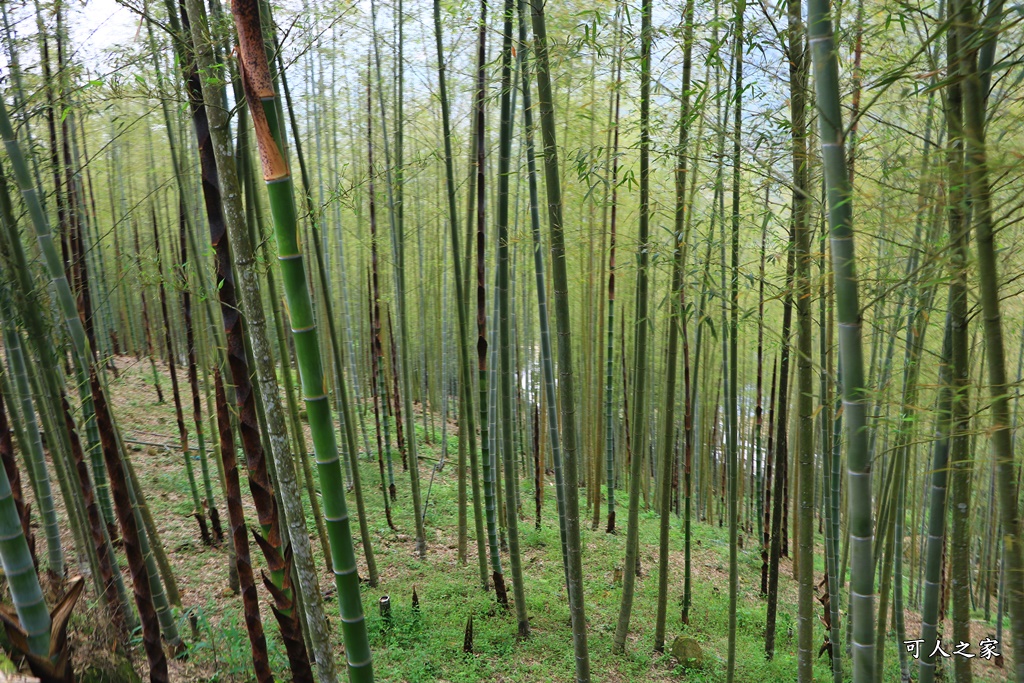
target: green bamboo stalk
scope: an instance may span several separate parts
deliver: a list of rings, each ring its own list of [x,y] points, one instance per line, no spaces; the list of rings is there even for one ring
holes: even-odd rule
[[[376,208],[375,166],[373,152],[372,83],[368,64],[367,75],[367,141],[369,213],[371,260],[368,287],[370,298],[369,312],[370,313],[372,382],[378,449],[378,465],[380,470],[382,491],[385,501],[386,516],[390,526],[394,526],[391,510],[391,503],[397,500],[389,425],[389,413],[390,403],[384,373],[384,357],[381,333],[381,319],[380,304],[382,297],[380,289]],[[387,480],[385,481],[384,460],[387,464]]]
[[[873,536],[871,502],[871,466],[867,442],[869,434],[865,421],[866,401],[860,319],[855,262],[851,184],[847,174],[838,73],[838,61],[828,0],[808,0],[808,32],[815,77],[815,91],[828,204],[832,258],[842,371],[842,384],[848,453],[848,480],[849,526],[851,537],[851,588],[850,615],[853,631],[852,670],[854,683],[863,683],[876,680],[874,642],[874,577],[872,564]]]
[[[472,382],[467,306],[468,304],[460,245],[452,147],[451,117],[446,77],[446,63],[444,55],[440,9],[440,0],[433,0],[434,30],[438,64],[439,95],[441,103],[443,142],[444,146],[448,220],[453,261],[458,327],[460,406],[459,435],[460,455],[465,447],[472,462],[476,463],[476,419],[472,404],[472,392],[468,389]],[[481,584],[486,589],[488,584],[486,555],[478,478],[472,479],[475,530],[477,538],[479,567]],[[460,456],[459,478],[460,496],[460,515],[464,516],[466,467]],[[464,535],[464,530],[460,535],[460,542]]]
[[[7,415],[6,408],[2,403],[4,396],[12,396],[13,392],[6,372],[0,372],[0,457],[7,472],[10,481],[16,507],[23,531],[32,556],[33,564],[38,570],[39,564],[36,549],[36,538],[31,526],[31,503],[26,502],[26,498],[21,484],[21,476],[15,457],[15,439],[20,450],[25,448],[25,436],[20,425],[16,422],[12,424]]]
[[[222,408],[217,402],[215,382],[223,382],[223,371],[226,367],[224,347],[208,340],[209,329],[200,325],[197,337],[199,358],[210,359],[210,366],[202,365],[203,375],[202,379],[206,405],[206,411],[209,422],[209,433],[213,435],[211,456],[215,466],[218,483],[226,504],[228,493],[227,473],[221,454],[221,433],[218,414]],[[231,537],[225,547],[227,556],[228,585],[233,595],[241,595],[241,590],[238,569],[236,548]],[[233,533],[230,526],[230,519],[227,519],[229,537]]]
[[[664,652],[668,599],[668,572],[672,477],[673,467],[669,464],[673,458],[674,436],[676,429],[675,419],[679,337],[682,329],[683,305],[683,284],[687,247],[689,241],[686,196],[687,183],[689,130],[692,119],[690,108],[694,2],[688,0],[683,13],[683,68],[678,141],[675,153],[675,203],[673,233],[673,256],[669,300],[668,336],[662,416],[662,429],[659,460],[659,492],[660,496],[658,593],[654,650]]]
[[[702,435],[701,386],[700,375],[702,346],[709,278],[711,246],[712,240],[709,230],[703,261],[704,267],[701,279],[701,290],[694,316],[696,323],[693,364],[695,378],[690,388],[689,381],[690,369],[688,340],[687,335],[683,334],[684,348],[684,381],[687,385],[687,419],[686,490],[686,507],[684,511],[684,590],[682,598],[681,620],[684,625],[690,623],[690,610],[692,606],[692,521],[694,489],[697,494],[697,518],[701,520],[700,493],[701,452],[697,452],[697,472],[693,470],[693,448],[703,443]],[[703,135],[705,116],[701,115],[696,138],[699,145]],[[694,172],[688,204],[693,205],[697,184]],[[690,211],[686,220],[691,220],[694,214]],[[684,314],[683,323],[685,332],[686,318]],[[710,63],[705,72],[710,71]]]
[[[13,324],[13,315],[8,298],[5,293],[0,293],[0,323],[3,329],[3,341],[9,369],[14,381],[15,395],[19,398],[21,414],[12,412],[16,421],[23,425],[28,447],[24,455],[34,486],[36,499],[40,509],[47,546],[47,562],[49,571],[57,575],[62,574],[64,561],[59,529],[49,475],[46,467],[40,431],[28,381],[24,356],[20,336]]]
[[[504,461],[506,516],[508,531],[509,556],[518,625],[518,637],[528,638],[530,629],[528,620],[519,545],[517,501],[517,486],[518,478],[513,447],[513,409],[510,314],[509,289],[509,180],[513,126],[512,91],[512,35],[514,15],[513,0],[505,0],[503,14],[503,38],[501,56],[501,82],[498,173],[497,237],[498,352],[500,373],[501,449]]]
[[[17,509],[15,495],[5,466],[0,469],[0,558],[18,619],[26,635],[30,652],[39,657],[48,657],[50,653],[51,620],[38,578],[32,552],[24,532],[21,515]],[[10,446],[10,437],[2,397],[0,397],[0,438]]]
[[[232,0],[232,11],[239,36],[239,49],[243,67],[243,81],[260,151],[267,191],[274,220],[275,234],[304,395],[322,489],[325,493],[324,506],[331,546],[350,681],[373,681],[373,670],[358,584],[353,547],[342,479],[343,475],[327,398],[311,301],[307,286],[303,261],[297,240],[296,211],[291,174],[282,149],[283,140],[266,53],[263,47],[259,8],[254,0]]]
[[[94,494],[94,488],[85,462],[69,404],[65,394],[61,392],[61,406],[68,439],[70,445],[71,465],[77,475],[82,502],[85,509],[89,533],[99,569],[99,578],[103,599],[107,605],[114,623],[119,632],[126,633],[137,625],[130,607],[128,606],[126,593],[111,543]]]
[[[301,423],[291,363],[295,351],[289,346],[281,308],[282,304],[273,271],[266,271],[274,332],[281,359],[290,359],[281,365],[288,417],[295,449],[298,453],[302,473],[310,500],[318,535],[326,559],[330,556],[329,542],[314,482],[303,429]],[[239,170],[245,193],[245,221],[260,237],[262,255],[266,260],[270,259],[265,221],[261,204],[256,199],[256,185],[250,155],[241,155]],[[305,520],[305,514],[292,496],[281,496],[280,503],[287,501],[291,509],[290,519]],[[307,557],[301,562],[309,569],[300,573],[300,577],[311,586],[315,576],[311,557]],[[247,128],[243,127],[239,135],[239,147],[243,147],[243,136],[247,141]],[[321,633],[326,626],[319,617],[312,618],[321,625]],[[333,571],[331,560],[325,559],[328,570]],[[326,647],[325,640],[317,636],[322,647]],[[265,430],[266,420],[264,416],[261,428]],[[314,612],[322,612],[322,608],[314,607]],[[257,395],[257,407],[262,396]],[[286,468],[286,472],[290,473],[292,468]]]
[[[157,394],[157,404],[163,404],[164,402],[159,373],[156,366],[155,357],[159,349],[153,344],[151,324],[147,302],[146,287],[138,225],[138,221],[131,221],[135,259],[135,264],[137,271],[138,283],[145,343],[144,352],[149,361],[153,384]]]
[[[566,521],[564,470],[561,441],[558,429],[558,408],[555,386],[555,375],[552,348],[539,210],[533,117],[526,35],[526,21],[525,0],[520,0],[518,8],[521,69],[522,79],[525,139],[531,227],[540,334],[542,375],[546,423],[551,456],[555,471],[556,505],[558,511],[560,542],[567,592],[569,591],[568,570],[568,549],[566,531]]]
[[[790,334],[792,319],[792,282],[795,265],[795,252],[792,242],[792,231],[790,231],[790,243],[787,250],[786,279],[787,289],[783,305],[783,321],[781,333],[782,345],[780,352],[778,392],[770,410],[768,446],[769,458],[774,459],[775,473],[772,483],[771,516],[770,526],[771,530],[767,591],[768,604],[766,619],[766,655],[769,660],[774,656],[778,602],[779,566],[783,544],[782,531],[785,515],[785,489],[789,474],[788,420],[787,419],[790,393]],[[774,419],[777,405],[777,421]]]
[[[651,54],[653,35],[651,23],[652,0],[643,0],[641,12],[642,18],[640,57],[640,205],[637,242],[638,260],[634,329],[634,387],[632,451],[626,545],[622,598],[613,643],[613,653],[624,654],[634,596],[636,571],[638,560],[639,506],[646,427],[647,377],[648,372],[649,284],[648,266],[650,259],[649,219],[650,215],[649,192]]]
[[[463,291],[466,297],[462,303],[467,321],[467,349],[471,348],[474,330],[469,327],[472,298],[471,282],[475,273],[475,207],[477,196],[477,150],[480,139],[476,131],[478,123],[476,113],[479,88],[474,88],[473,113],[470,117],[470,141],[467,165],[467,182],[466,199],[467,209],[465,225],[465,248],[461,254],[456,254],[456,258],[462,258],[466,266],[463,275]],[[475,516],[479,515],[477,526],[478,559],[484,590],[489,590],[489,580],[487,576],[488,554],[487,550],[490,540],[490,530],[486,515],[486,496],[482,486],[482,450],[478,454],[475,449],[469,449],[469,477],[472,484]],[[474,393],[478,391],[476,375],[471,373],[466,379],[463,390],[467,410],[472,410],[474,421],[479,414],[478,405],[474,411]],[[482,65],[486,63],[486,48],[481,48],[481,40],[486,39],[486,33],[478,25],[477,52],[477,79]],[[471,446],[475,446],[476,431],[470,434]],[[481,432],[480,437],[481,450],[484,442]],[[487,422],[482,422],[481,427]]]
[[[0,400],[0,450],[3,456],[4,466],[0,479],[0,559],[15,608],[13,612],[5,607],[0,611],[0,616],[15,652],[24,655],[33,674],[45,681],[74,681],[66,632],[67,624],[75,604],[84,587],[84,580],[80,577],[73,579],[50,614],[37,575],[27,510],[22,508],[19,474],[15,463],[6,414]],[[101,531],[105,528],[97,505],[92,501],[94,528]],[[80,471],[89,474],[83,459],[79,458]]]
[[[733,122],[731,248],[730,305],[727,398],[728,407],[727,434],[729,493],[729,576],[730,588],[729,637],[727,655],[727,680],[731,683],[735,678],[737,617],[739,582],[738,570],[739,532],[738,504],[741,494],[740,487],[738,379],[739,273],[740,193],[740,162],[742,127],[744,32],[745,0],[736,0],[735,7],[733,50],[734,72],[734,118]],[[803,656],[804,636],[801,630],[801,639],[799,665],[801,681],[810,681],[810,652]],[[807,453],[808,467],[813,468],[812,442],[808,442]],[[801,587],[801,606],[806,600],[809,625],[810,595],[805,596]],[[809,386],[810,378],[809,359],[810,338],[807,334],[808,361],[807,380]],[[807,393],[808,415],[810,415],[810,389]],[[806,576],[807,590],[810,590],[812,577]],[[810,644],[810,632],[807,628],[806,641]],[[801,618],[805,611],[801,608]]]
[[[476,385],[478,400],[477,405],[480,424],[480,447],[489,552],[492,575],[497,601],[507,607],[507,595],[501,563],[498,535],[498,495],[495,489],[495,477],[492,466],[493,454],[488,391],[488,352],[485,282],[485,244],[486,222],[485,162],[486,156],[485,116],[486,52],[486,2],[481,0],[478,23],[477,66],[474,100],[474,163],[476,203],[475,273],[476,277],[477,365]]]
[[[497,338],[499,309],[497,272],[495,272],[493,281],[489,324],[495,338],[493,343],[487,344],[486,379],[487,394],[487,426],[489,463],[497,513],[499,541],[499,547],[502,552],[508,552],[506,533],[508,509],[502,490],[502,470],[498,467],[499,443],[503,424],[498,422],[497,414],[499,407],[498,346],[501,341]],[[491,199],[496,194],[492,190]],[[480,168],[486,168],[483,163]]]
[[[242,346],[241,319],[234,293],[234,281],[225,235],[226,229],[215,156],[212,146],[209,120],[203,100],[202,85],[190,35],[186,34],[183,41],[183,50],[192,57],[185,64],[185,79],[199,159],[201,186],[205,211],[214,253],[217,298],[221,303],[221,330],[214,320],[212,297],[208,298],[206,307],[210,343],[217,348],[218,361],[215,367],[215,379],[222,379],[227,372],[244,383],[239,389],[243,402],[238,414],[239,429],[243,432],[243,445],[248,448],[251,443],[244,438],[246,417],[254,417],[245,406],[245,400],[253,401],[253,395],[249,382],[248,366]],[[229,551],[229,584],[236,574],[238,584],[245,582],[244,572],[251,569],[247,535],[245,549],[240,549],[235,542],[235,532],[232,526],[232,545]],[[226,499],[231,496],[229,474],[223,462],[230,456],[223,453],[224,445],[220,444],[221,456],[217,459]],[[191,25],[185,3],[180,4],[182,27],[191,33]],[[212,428],[223,438],[220,422],[221,405],[208,411],[219,420]],[[258,642],[263,630],[260,623],[260,634],[249,633],[253,648],[266,650]],[[196,237],[189,232],[189,240],[193,253],[199,252]],[[245,605],[247,585],[237,585]],[[263,681],[263,673],[257,664],[256,669],[259,678]],[[232,391],[232,399],[238,404],[236,392]],[[205,285],[201,288],[208,292],[213,289]],[[248,567],[240,567],[238,562],[243,562]],[[229,509],[229,525],[233,524]],[[235,453],[231,452],[230,457],[234,462]],[[245,368],[237,368],[241,362]],[[199,270],[201,282],[203,271]],[[228,501],[229,507],[235,503]]]
[[[386,311],[387,329],[387,338],[388,342],[391,377],[391,384],[389,394],[391,402],[389,406],[395,419],[396,444],[402,459],[403,471],[408,471],[408,464],[406,442],[404,437],[402,397],[403,393],[401,382],[398,348],[398,341],[394,333],[390,308]]]
[[[952,386],[949,458],[951,471],[948,505],[952,514],[949,545],[950,562],[947,595],[952,597],[952,616],[953,637],[970,641],[970,576],[972,560],[970,550],[970,505],[973,470],[972,451],[969,446],[970,412],[969,396],[970,382],[968,297],[967,282],[967,244],[969,233],[966,172],[964,154],[963,110],[963,88],[961,79],[955,77],[947,86],[945,92],[945,115],[948,140],[946,158],[950,180],[946,215],[951,252],[948,314],[952,331],[950,379]],[[947,31],[947,68],[950,74],[960,74],[962,57],[958,30]],[[972,680],[970,663],[953,662],[957,679]],[[951,7],[950,15],[956,15],[956,7]],[[946,611],[943,605],[940,615]]]
[[[375,202],[373,198],[374,188],[371,171],[369,183],[371,199],[370,204],[371,246],[372,274],[369,288],[371,301],[369,306],[372,336],[371,345],[371,391],[373,397],[379,468],[386,518],[390,528],[395,529],[392,515],[391,502],[397,498],[391,454],[390,436],[388,425],[387,404],[383,376],[383,354],[381,349],[379,320],[380,310],[379,282],[377,276],[376,217]],[[369,168],[373,168],[371,145]],[[385,456],[387,465],[385,474]],[[373,131],[370,126],[367,131]]]
[[[1004,550],[1007,568],[1006,594],[1012,628],[1014,652],[1024,652],[1024,547],[1021,540],[1019,500],[1009,407],[1009,393],[1002,328],[998,263],[994,241],[995,223],[993,212],[985,124],[988,73],[983,78],[978,53],[979,37],[985,37],[987,27],[982,27],[972,3],[954,0],[950,13],[956,28],[959,49],[958,70],[963,79],[963,129],[965,145],[966,174],[978,259],[979,295],[984,316],[984,335],[988,358],[988,381],[991,400],[992,427],[989,433],[996,474]],[[1024,683],[1024,657],[1017,657],[1014,668],[1016,682]],[[995,1],[994,6],[998,13],[1003,3]],[[984,53],[985,61],[991,61],[991,56]]]
[[[805,39],[800,0],[790,0],[787,4],[788,25],[787,42],[790,70],[790,105],[793,176],[794,181],[791,224],[794,255],[794,294],[797,322],[797,418],[799,427],[796,453],[799,509],[796,514],[799,553],[795,563],[798,592],[798,681],[809,683],[813,678],[813,641],[817,625],[814,615],[814,435],[811,296],[810,269],[811,263],[810,208],[806,113],[807,95],[807,61],[804,43]],[[743,86],[738,80],[737,90]]]
[[[444,46],[441,33],[441,19],[440,0],[433,0],[434,38],[437,54],[437,72],[438,90],[441,106],[441,130],[444,146],[444,184],[446,192],[447,221],[451,238],[459,327],[459,383],[460,389],[459,412],[459,542],[460,554],[465,560],[466,532],[466,471],[465,454],[472,453],[472,459],[476,461],[476,420],[472,406],[472,392],[465,391],[471,380],[470,367],[469,334],[466,310],[466,290],[463,279],[463,266],[459,244],[459,215],[456,205],[455,165],[452,150],[452,116],[445,72]],[[483,548],[483,526],[479,498],[474,494],[478,485],[475,478],[473,482],[474,492],[473,509],[476,528],[477,544],[481,586],[487,587],[487,571],[486,552]]]
[[[62,117],[61,128],[64,135],[63,145],[59,144],[55,109],[65,106],[58,99],[64,99],[68,88],[64,66],[63,37],[63,11],[59,4],[55,7],[58,75],[52,77],[47,36],[52,34],[44,28],[41,4],[35,2],[35,9],[42,61],[42,70],[46,86],[46,113],[51,149],[51,161],[59,234],[70,241],[75,233],[72,224],[77,218],[74,205],[69,206],[68,201],[73,199],[72,184],[74,177],[71,167],[70,150],[68,146],[66,117]],[[86,448],[110,536],[116,538],[116,529],[104,472],[103,457],[100,451],[100,440],[88,385],[88,378],[76,367],[75,379],[82,408],[87,443]],[[77,267],[81,262],[81,252],[71,248],[68,263],[64,264],[62,272],[69,283],[69,294],[76,309],[80,303],[70,287],[79,285],[80,274]],[[91,325],[86,327],[89,317],[88,301],[83,298],[81,315],[85,315],[85,322],[79,321],[85,341],[90,341]],[[94,359],[91,342],[88,359]],[[61,181],[61,169],[64,168],[65,182]]]
[[[192,401],[192,415],[196,435],[206,506],[209,512],[215,543],[220,544],[223,540],[223,533],[213,491],[212,479],[210,474],[203,423],[197,366],[198,362],[196,337],[192,320],[191,288],[187,280],[186,266],[189,262],[189,250],[188,237],[194,234],[189,229],[188,222],[182,218],[179,222],[179,230],[180,256],[179,265],[181,269],[182,285],[181,302],[186,335],[186,355],[188,363],[188,379]],[[204,380],[206,370],[204,365]],[[184,210],[183,203],[180,208]]]
[[[539,0],[530,0],[531,14],[537,64],[537,82],[545,181],[547,196],[552,274],[558,347],[559,399],[565,458],[563,484],[565,502],[568,589],[577,683],[589,683],[590,669],[583,589],[578,492],[578,449],[571,328],[560,171],[559,166],[547,31],[543,3]]]
[[[831,301],[826,268],[826,247],[827,227],[823,214],[820,218],[821,238],[821,247],[818,259],[819,281],[819,346],[820,366],[823,370],[820,375],[821,451],[823,459],[825,510],[825,525],[827,586],[829,598],[829,632],[828,639],[831,655],[831,665],[834,683],[840,683],[844,680],[843,667],[843,649],[841,644],[840,615],[841,593],[840,566],[841,441],[834,432],[839,426],[839,398],[833,385],[836,379],[833,357],[833,323]]]
[[[23,349],[19,335],[15,329],[5,344],[15,365],[14,374],[23,381],[25,392],[34,396],[47,434],[53,441],[53,464],[64,501],[79,558],[87,558],[97,594],[106,594],[102,579],[103,573],[95,540],[91,537],[92,525],[88,524],[84,500],[79,484],[69,473],[70,458],[73,454],[71,439],[78,436],[67,431],[63,411],[59,398],[63,393],[58,357],[38,302],[33,295],[36,288],[32,281],[28,262],[14,222],[12,205],[6,182],[0,175],[0,222],[4,230],[0,243],[14,273],[17,289],[10,294],[22,293],[17,301],[19,311],[31,344],[35,349],[39,373],[29,375],[24,353],[14,353]],[[64,574],[64,567],[60,565],[49,567],[48,578],[53,587],[60,583]],[[119,591],[123,594],[123,585],[119,584]],[[33,382],[31,391],[28,386],[29,381]],[[108,542],[105,551],[111,552]],[[26,410],[33,410],[30,402]],[[41,463],[45,470],[45,461],[41,459]],[[37,428],[36,437],[41,439]],[[42,459],[41,444],[39,454]]]
[[[105,390],[97,375],[94,371],[89,379],[95,400],[97,421],[102,440],[102,451],[110,479],[111,489],[123,536],[123,541],[133,581],[136,602],[143,628],[143,641],[150,667],[150,679],[152,683],[164,683],[169,681],[166,658],[161,639],[161,633],[174,654],[180,654],[184,648],[177,631],[152,553],[152,547],[143,523],[138,485],[130,460],[126,458],[121,450],[112,416],[106,403]],[[153,534],[154,543],[159,544],[158,538]]]
[[[348,384],[344,375],[343,357],[340,349],[345,340],[338,334],[333,305],[329,291],[328,270],[320,237],[319,216],[314,208],[309,179],[298,131],[298,127],[283,67],[279,72],[288,107],[289,118],[292,126],[296,155],[299,163],[306,204],[312,230],[316,269],[324,290],[323,303],[328,326],[328,334],[335,373],[335,382],[340,404],[339,408],[342,418],[342,428],[351,470],[352,488],[355,497],[364,557],[367,563],[368,584],[376,588],[379,579],[363,497],[358,460],[358,448],[356,443],[354,425],[355,421],[348,397]]]
[[[605,357],[604,415],[605,421],[605,455],[607,502],[608,509],[606,533],[614,533],[616,520],[615,497],[616,470],[615,462],[614,415],[614,331],[616,256],[616,234],[618,211],[618,185],[620,129],[621,75],[623,55],[620,43],[623,30],[617,25],[620,20],[620,5],[616,3],[616,35],[614,92],[612,108],[612,142],[610,149],[612,167],[611,180],[611,200],[609,223],[607,309],[607,327]]]
[[[937,280],[932,275],[933,267],[927,266],[915,284],[919,288],[917,299],[909,310],[907,318],[903,389],[891,468],[892,482],[890,492],[892,508],[886,516],[884,531],[879,520],[880,540],[884,538],[885,547],[880,584],[880,597],[876,638],[877,671],[883,670],[888,590],[892,571],[901,568],[903,547],[904,503],[908,460],[913,439],[913,426],[916,422],[915,414],[918,401],[920,364],[927,331],[927,323]],[[895,600],[901,597],[901,578],[896,574],[894,605],[897,627],[902,616],[902,605]],[[926,238],[927,245],[937,243],[941,235],[942,222],[936,219]],[[919,243],[914,245],[914,251],[921,251]],[[935,212],[936,218],[941,217],[941,213]],[[905,649],[900,646],[900,652],[905,654]]]

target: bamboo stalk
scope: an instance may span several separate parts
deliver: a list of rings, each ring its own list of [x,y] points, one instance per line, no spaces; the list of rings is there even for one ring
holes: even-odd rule
[[[538,0],[530,0],[531,14],[537,64],[537,82],[545,181],[547,195],[554,302],[558,340],[559,402],[562,421],[563,446],[565,456],[563,486],[566,505],[566,532],[568,589],[577,683],[587,683],[590,679],[590,669],[583,589],[578,492],[578,446],[575,407],[575,394],[567,268],[565,260],[565,242],[560,171],[558,158],[552,85],[546,22],[543,4]]]
[[[874,656],[874,579],[872,561],[873,534],[871,504],[871,466],[868,447],[869,430],[865,426],[866,401],[860,319],[855,262],[851,184],[847,173],[838,77],[838,64],[829,5],[823,0],[808,0],[808,33],[814,71],[816,99],[827,196],[840,349],[842,361],[842,382],[848,451],[848,481],[849,525],[851,536],[851,596],[850,609],[853,632],[853,681],[859,683],[875,680]]]
[[[519,638],[528,638],[530,629],[526,608],[525,589],[519,547],[517,496],[518,477],[513,446],[513,406],[510,314],[509,287],[509,179],[513,128],[512,87],[512,35],[514,15],[513,0],[504,0],[501,58],[501,87],[499,135],[497,226],[497,258],[498,338],[501,438],[500,448],[504,463],[506,516],[508,532],[509,562],[511,569]]]
[[[246,98],[254,126],[274,221],[279,263],[284,284],[306,406],[322,488],[325,493],[324,506],[331,546],[350,681],[373,681],[373,670],[358,584],[353,547],[342,479],[342,471],[326,391],[309,291],[306,285],[304,262],[298,247],[296,225],[296,211],[291,174],[283,152],[283,135],[266,54],[263,46],[258,5],[251,0],[233,0],[232,10],[239,35],[239,47]]]

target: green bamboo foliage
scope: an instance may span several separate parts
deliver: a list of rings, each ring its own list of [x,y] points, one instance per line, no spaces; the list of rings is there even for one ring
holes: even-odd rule
[[[262,39],[259,9],[253,0],[233,0],[232,11],[239,36],[239,46],[246,96],[255,129],[272,213],[281,269],[308,417],[324,499],[324,506],[330,540],[350,681],[373,681],[373,669],[360,595],[348,513],[345,500],[343,476],[320,357],[318,340],[302,256],[298,246],[295,204],[291,174],[282,150],[282,139],[274,91]]]
[[[851,584],[850,615],[853,639],[852,658],[854,683],[875,681],[873,537],[871,471],[865,415],[867,403],[855,263],[853,218],[850,183],[844,145],[837,55],[828,0],[808,0],[808,31],[812,57],[822,156],[826,185],[837,320],[839,325],[839,348],[842,367],[842,385],[848,459],[848,512],[850,540]]]

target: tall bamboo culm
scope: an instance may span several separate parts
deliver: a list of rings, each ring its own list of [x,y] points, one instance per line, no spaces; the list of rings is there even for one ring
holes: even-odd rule
[[[343,475],[321,361],[318,339],[302,255],[298,247],[296,210],[292,177],[283,150],[281,125],[261,31],[259,9],[255,0],[232,0],[232,11],[239,37],[239,47],[246,98],[253,121],[272,213],[279,260],[299,367],[304,397],[324,499],[324,508],[330,540],[350,681],[363,683],[373,681],[373,669],[366,626],[363,614],[350,521],[345,499]]]
[[[847,453],[847,491],[850,544],[850,616],[852,627],[852,669],[854,683],[867,683],[877,680],[875,669],[873,540],[871,469],[866,418],[867,403],[857,278],[855,262],[852,194],[844,143],[838,67],[837,47],[832,28],[831,10],[828,0],[808,0],[808,30],[813,66],[820,139],[826,189],[840,356]]]
[[[590,683],[590,666],[583,590],[578,489],[578,441],[576,421],[574,373],[568,282],[561,185],[558,157],[551,71],[544,6],[542,0],[530,0],[532,26],[535,44],[538,99],[548,211],[554,306],[558,339],[559,404],[562,421],[564,460],[563,494],[565,499],[565,514],[568,591],[577,683]]]

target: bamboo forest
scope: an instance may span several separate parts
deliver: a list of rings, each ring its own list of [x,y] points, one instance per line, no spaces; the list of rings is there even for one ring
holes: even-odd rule
[[[397,682],[1024,682],[1024,497],[1021,493],[1024,423],[1024,4],[997,0],[0,0],[0,683]]]

